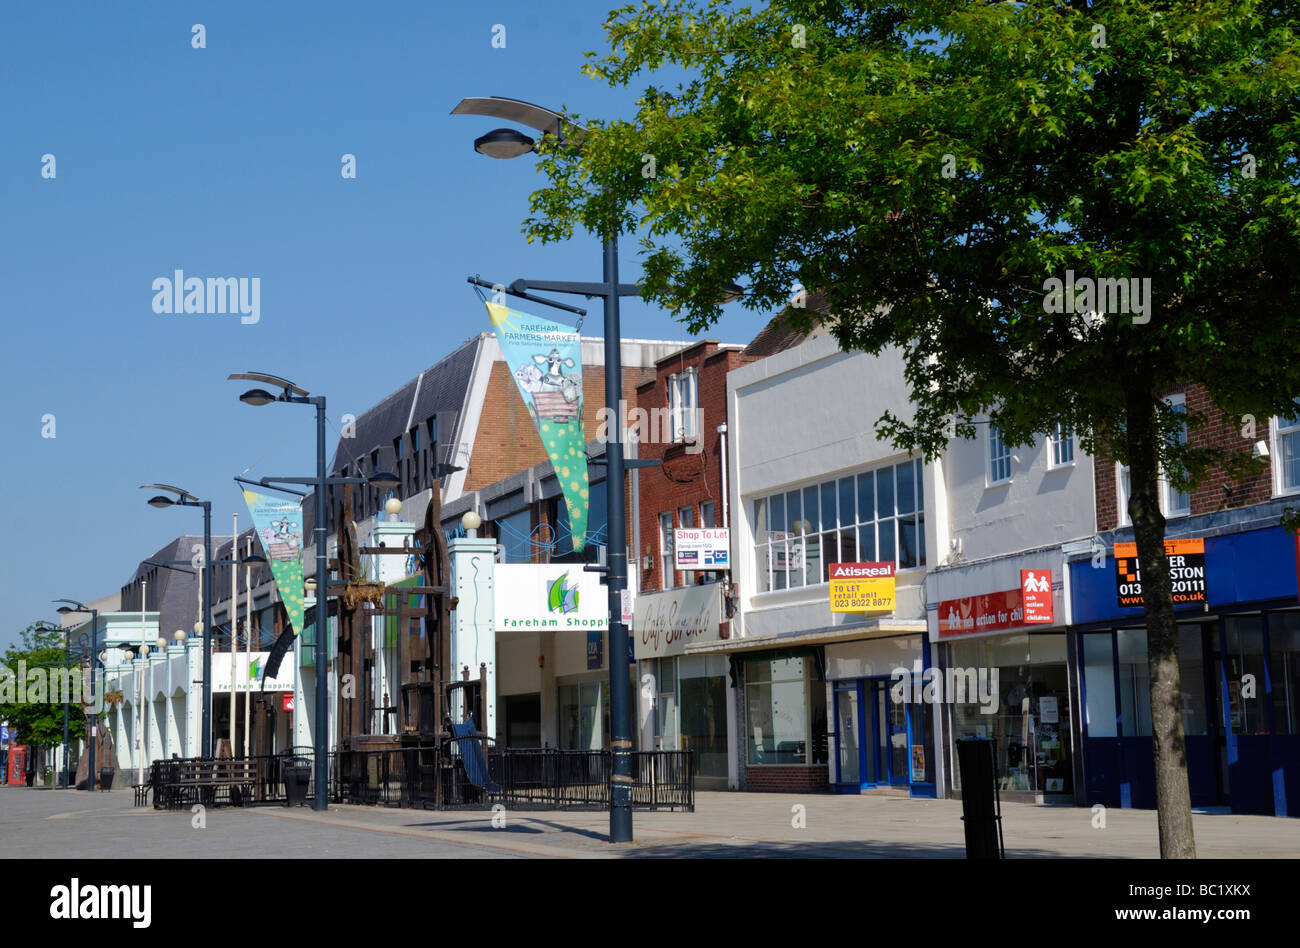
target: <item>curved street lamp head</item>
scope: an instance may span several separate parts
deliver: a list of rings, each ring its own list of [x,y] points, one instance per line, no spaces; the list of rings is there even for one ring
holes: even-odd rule
[[[586,132],[584,127],[568,119],[559,112],[521,100],[504,97],[466,97],[454,107],[451,114],[475,115],[503,119],[535,130],[545,135],[553,135],[572,146],[579,146]],[[496,155],[478,148],[478,142],[475,149],[495,157],[514,157],[514,155]],[[488,133],[487,138],[503,130]]]
[[[250,554],[242,558],[241,563],[245,565],[251,565],[266,564],[268,561],[263,555],[254,553],[255,554]]]
[[[474,149],[481,154],[498,159],[508,159],[520,156],[533,150],[535,143],[534,139],[515,130],[506,128],[500,128],[491,131],[475,140]]]
[[[199,503],[199,498],[181,488],[171,485],[157,483],[153,484],[140,485],[140,489],[155,489],[167,491],[177,495],[174,499],[159,495],[152,498],[147,502],[152,506],[162,508],[180,503]]]
[[[231,380],[245,380],[262,382],[274,387],[283,389],[285,392],[300,396],[306,396],[310,393],[286,379],[265,373],[248,372],[244,373],[233,373],[227,377]]]
[[[239,400],[247,404],[255,406],[260,406],[268,404],[276,400],[275,396],[263,389],[252,389],[240,395]]]
[[[59,614],[64,615],[72,614],[77,611],[72,608],[68,606],[61,606],[56,610]]]
[[[400,478],[395,474],[390,472],[382,471],[369,476],[366,481],[369,485],[381,490],[388,490],[395,489],[400,483]]]

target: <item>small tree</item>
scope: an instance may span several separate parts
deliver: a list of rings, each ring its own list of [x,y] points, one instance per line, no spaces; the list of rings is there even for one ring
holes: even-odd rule
[[[17,732],[17,739],[31,747],[59,745],[63,740],[64,707],[58,694],[52,694],[47,691],[44,701],[36,702],[29,701],[18,702],[16,693],[11,701],[0,700],[0,719],[6,720]],[[43,629],[42,623],[33,623],[22,632],[20,643],[9,646],[0,662],[6,667],[0,675],[17,675],[21,661],[27,669],[40,669],[52,678],[64,669],[65,655],[60,631]],[[70,742],[85,736],[85,718],[80,704],[81,694],[79,689],[69,696],[72,703],[68,715]]]
[[[578,151],[546,145],[548,186],[533,196],[529,238],[563,239],[580,223],[604,237],[641,228],[646,295],[702,331],[719,317],[718,284],[741,280],[752,308],[780,306],[801,287],[825,291],[842,348],[901,348],[916,414],[910,423],[888,412],[876,430],[899,446],[937,456],[952,436],[974,437],[973,418],[986,413],[1009,445],[1025,444],[1061,423],[1079,434],[1084,448],[1130,465],[1130,508],[1144,584],[1161,856],[1195,856],[1183,738],[1174,613],[1158,488],[1161,472],[1185,490],[1216,460],[1244,475],[1240,457],[1190,447],[1179,437],[1183,420],[1159,395],[1191,380],[1203,383],[1213,402],[1234,419],[1292,414],[1299,385],[1300,194],[1296,190],[1300,49],[1292,6],[1235,0],[1182,4],[1136,0],[1031,0],[997,4],[912,0],[880,5],[830,0],[775,0],[758,11],[719,0],[666,0],[618,9],[605,22],[610,52],[589,55],[587,74],[618,86],[665,66],[686,71],[681,85],[648,85],[633,121],[593,122]],[[1204,425],[1209,414],[1189,409],[1186,424]]]

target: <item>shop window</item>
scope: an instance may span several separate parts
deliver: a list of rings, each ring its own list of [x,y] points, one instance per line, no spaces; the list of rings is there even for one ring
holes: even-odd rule
[[[1293,416],[1273,419],[1273,446],[1271,454],[1274,459],[1274,491],[1278,494],[1287,494],[1300,492],[1300,410]]]
[[[597,681],[561,686],[559,690],[560,729],[559,736],[561,749],[576,750],[602,750],[606,744],[604,736],[608,704],[608,682]]]
[[[812,670],[810,659],[746,660],[745,684],[747,760],[750,765],[788,764],[823,764],[827,763],[826,708],[825,687]]]
[[[1180,624],[1178,628],[1178,656],[1181,686],[1181,708],[1185,735],[1203,735],[1208,733],[1208,718],[1204,679],[1204,658],[1202,646],[1202,629],[1200,625]]]
[[[1226,645],[1224,660],[1224,676],[1226,680],[1229,725],[1233,734],[1256,735],[1269,733],[1266,700],[1267,695],[1263,643],[1263,630],[1259,616],[1245,617],[1230,617],[1224,620]],[[1247,682],[1253,679],[1253,687],[1247,687]]]
[[[1072,428],[1062,423],[1058,423],[1053,429],[1049,437],[1050,457],[1050,467],[1055,468],[1074,465],[1074,438]]]
[[[1268,614],[1269,651],[1273,712],[1273,733],[1295,735],[1300,734],[1300,613],[1294,612]]]
[[[923,468],[918,458],[870,471],[775,494],[754,501],[753,511],[756,548],[757,588],[759,592],[827,583],[830,564],[838,562],[893,561],[900,570],[921,567],[926,564]]]
[[[1120,629],[1116,633],[1119,663],[1120,704],[1122,737],[1151,737],[1150,696],[1148,662],[1147,634],[1145,629]]]
[[[958,737],[987,737],[995,742],[1000,789],[1068,794],[1072,792],[1072,760],[1070,748],[1069,685],[1064,633],[1008,635],[950,645],[947,668],[955,675],[964,672],[967,691],[965,701],[951,703],[954,734]],[[1111,675],[1109,638],[1106,634],[1106,674]],[[992,695],[993,669],[997,669],[997,692]],[[953,768],[954,789],[960,789],[959,773]],[[1114,720],[1112,688],[1109,718]]]
[[[1000,429],[990,421],[988,427],[988,465],[987,486],[993,486],[1009,482],[1011,478],[1011,451],[1004,441]]]

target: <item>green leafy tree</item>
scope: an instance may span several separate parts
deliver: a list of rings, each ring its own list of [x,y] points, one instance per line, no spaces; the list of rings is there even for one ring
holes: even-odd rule
[[[605,23],[609,51],[589,54],[585,72],[614,86],[644,80],[634,121],[591,122],[581,146],[544,142],[545,187],[533,195],[529,239],[564,240],[579,225],[605,236],[640,232],[646,296],[702,332],[721,315],[715,286],[739,280],[753,309],[782,306],[801,286],[826,292],[834,332],[845,349],[901,348],[916,414],[908,421],[887,413],[876,423],[879,436],[936,457],[952,437],[974,437],[974,417],[986,413],[1009,445],[1024,445],[1060,423],[1079,433],[1084,449],[1129,464],[1131,515],[1144,583],[1161,855],[1194,858],[1174,618],[1157,481],[1163,468],[1176,487],[1188,488],[1216,462],[1243,477],[1248,462],[1182,443],[1182,419],[1160,396],[1191,380],[1204,384],[1218,411],[1234,418],[1292,414],[1300,385],[1296,274],[1300,272],[1300,198],[1296,191],[1300,5],[1290,0],[938,2],[775,0],[760,10],[716,0],[668,0],[615,10]],[[1065,295],[1070,270],[1078,278],[1112,281],[1100,295]],[[1192,409],[1185,422],[1193,429],[1215,419]]]
[[[55,673],[61,674],[65,666],[65,655],[61,633],[53,629],[46,629],[42,623],[32,623],[22,633],[20,642],[10,646],[0,660],[4,667],[0,675],[12,679],[0,692],[8,699],[13,691],[12,700],[0,700],[0,718],[16,729],[16,740],[31,747],[61,745],[63,740],[64,707],[60,694],[47,692],[43,701],[17,701],[16,682],[10,677],[19,674],[19,668],[40,669],[52,678]],[[79,702],[82,696],[81,690],[74,686],[69,688],[71,704],[68,717],[70,742],[85,736],[85,717]],[[74,664],[74,683],[80,681]]]

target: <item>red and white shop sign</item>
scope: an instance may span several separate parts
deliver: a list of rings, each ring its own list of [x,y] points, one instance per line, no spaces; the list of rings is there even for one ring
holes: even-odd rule
[[[291,692],[285,692],[283,695],[283,699],[282,706],[284,711],[289,712],[294,711],[294,694]]]
[[[1023,570],[1021,574],[1022,588],[942,601],[938,605],[938,638],[945,638],[1014,629],[1033,624],[1051,624],[1054,620],[1050,570]],[[1028,589],[1028,578],[1031,574],[1034,578],[1033,591]]]
[[[1053,603],[1051,570],[1022,570],[1020,575],[1022,592],[1023,618],[1026,624],[1053,623]]]

